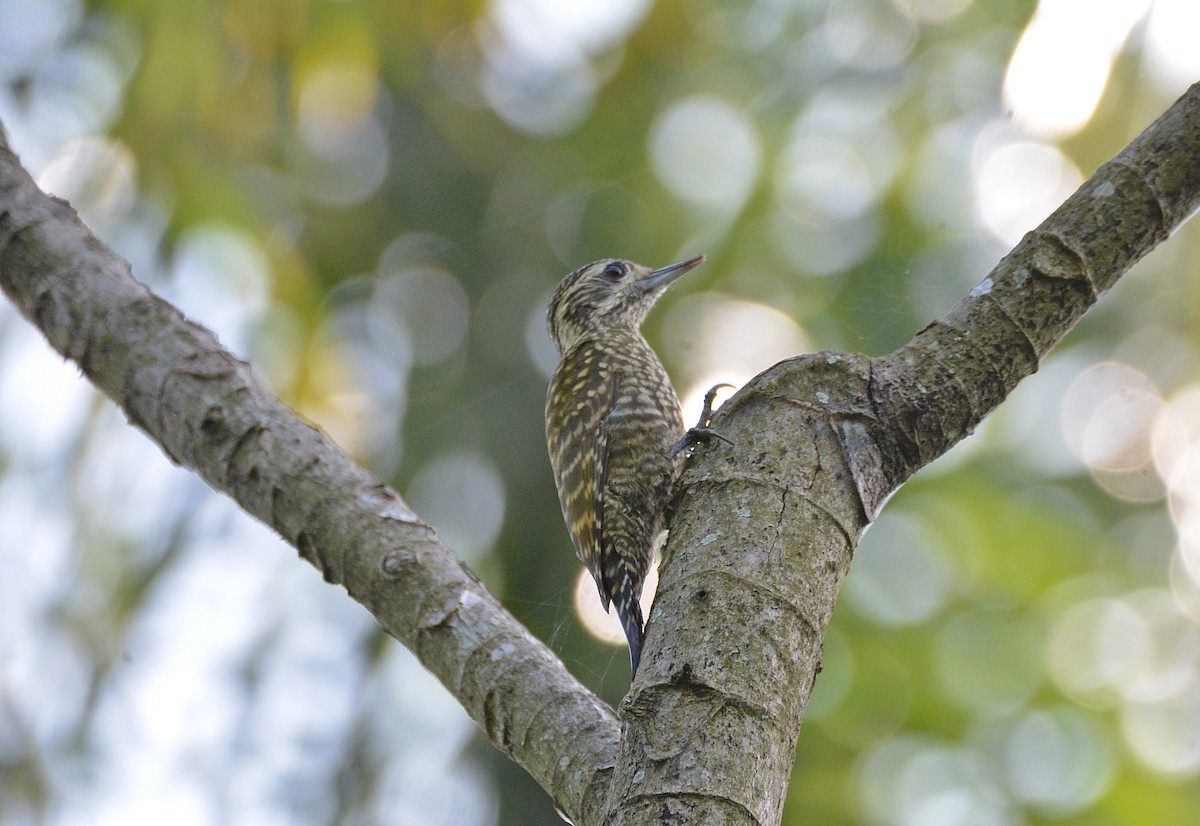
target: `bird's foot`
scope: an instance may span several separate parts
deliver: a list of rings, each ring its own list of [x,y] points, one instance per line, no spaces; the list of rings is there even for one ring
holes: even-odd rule
[[[682,451],[686,456],[690,457],[700,445],[709,443],[715,439],[733,446],[733,442],[710,427],[713,416],[713,404],[718,391],[723,388],[730,388],[734,386],[727,383],[718,383],[708,390],[703,399],[703,409],[698,424],[687,431],[682,438],[670,448],[669,455],[673,457]]]

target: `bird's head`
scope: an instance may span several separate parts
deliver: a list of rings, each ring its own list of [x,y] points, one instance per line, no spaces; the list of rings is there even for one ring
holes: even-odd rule
[[[565,353],[572,345],[586,335],[627,328],[637,330],[656,301],[675,280],[703,262],[706,258],[702,255],[653,270],[631,261],[619,259],[603,259],[581,267],[564,278],[557,288],[549,304],[548,317],[551,336],[560,351]]]

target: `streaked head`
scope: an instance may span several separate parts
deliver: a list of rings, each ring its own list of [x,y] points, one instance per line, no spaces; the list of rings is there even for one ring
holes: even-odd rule
[[[558,286],[549,304],[548,317],[551,337],[561,352],[565,352],[577,341],[586,335],[619,328],[639,328],[649,311],[671,283],[703,262],[706,258],[702,255],[654,270],[627,260],[617,259],[603,259],[584,266],[569,274]]]

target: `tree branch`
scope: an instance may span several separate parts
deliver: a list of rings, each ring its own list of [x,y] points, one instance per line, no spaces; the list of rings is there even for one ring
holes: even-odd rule
[[[1200,203],[1200,85],[1196,85],[1119,155],[1103,167],[1035,231],[1031,232],[957,308],[891,355],[877,358],[821,352],[781,362],[753,379],[720,409],[713,425],[736,445],[712,445],[684,472],[637,679],[622,708],[627,724],[610,800],[618,823],[779,823],[803,713],[820,666],[823,637],[841,584],[863,530],[898,486],[973,430],[1125,271],[1185,220]]]
[[[595,822],[615,757],[619,731],[612,710],[572,677],[557,658],[502,607],[393,490],[355,464],[319,431],[300,420],[257,381],[248,366],[220,346],[210,331],[190,321],[131,276],[128,265],[91,234],[67,203],[43,193],[20,165],[0,128],[0,287],[61,355],[70,359],[177,463],[188,467],[277,532],[332,583],[339,583],[369,610],[386,631],[409,648],[454,695],[496,746],[523,766],[577,822]]]
[[[865,496],[876,505],[911,474],[969,434],[1026,376],[1036,371],[1042,358],[1134,263],[1167,237],[1200,206],[1200,87],[1198,83],[1126,148],[1098,170],[1072,197],[1026,237],[949,315],[926,328],[895,353],[873,361],[872,403],[882,426],[875,436],[883,451],[898,457]]]

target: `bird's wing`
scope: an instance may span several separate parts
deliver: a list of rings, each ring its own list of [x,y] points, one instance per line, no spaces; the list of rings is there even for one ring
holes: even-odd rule
[[[607,420],[616,405],[617,385],[615,376],[595,349],[585,343],[568,352],[562,359],[551,383],[547,407],[547,430],[550,456],[555,475],[562,511],[578,555],[596,581],[605,610],[610,602],[602,586],[601,545],[603,518],[603,499],[610,447]]]
[[[595,442],[594,481],[591,493],[595,530],[595,552],[588,567],[596,581],[606,612],[609,604],[607,583],[602,575],[603,544],[605,540],[604,493],[608,476],[609,464],[610,438],[611,432],[608,425],[616,401],[617,385],[614,380],[610,395],[610,401],[595,430]]]

